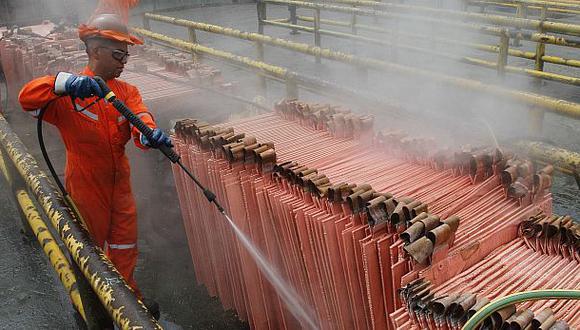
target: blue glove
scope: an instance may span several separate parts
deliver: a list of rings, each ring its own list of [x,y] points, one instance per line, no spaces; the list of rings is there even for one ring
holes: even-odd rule
[[[163,131],[158,128],[157,128],[153,130],[153,132],[152,141],[149,141],[145,135],[141,134],[140,139],[141,143],[146,146],[154,148],[157,148],[162,145],[166,145],[168,147],[173,147],[171,140]]]
[[[65,86],[65,92],[69,95],[74,98],[78,98],[83,99],[93,96],[104,97],[104,94],[97,82],[91,77],[74,75],[74,74],[66,79]]]

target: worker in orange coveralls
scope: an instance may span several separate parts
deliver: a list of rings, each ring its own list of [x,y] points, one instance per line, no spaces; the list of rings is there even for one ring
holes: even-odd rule
[[[24,110],[37,116],[41,108],[47,107],[42,119],[58,128],[66,148],[66,163],[65,174],[66,188],[78,207],[96,244],[101,247],[137,295],[142,297],[133,276],[137,260],[137,220],[136,207],[131,189],[129,164],[125,152],[125,146],[132,136],[136,146],[143,149],[154,148],[163,144],[171,146],[170,138],[156,127],[153,116],[148,112],[136,87],[117,79],[121,74],[128,59],[127,45],[143,44],[140,40],[129,34],[126,26],[118,15],[102,14],[93,18],[89,25],[80,25],[79,35],[86,45],[89,62],[80,75],[62,72],[54,76],[41,77],[26,84],[20,92],[19,100]],[[103,93],[94,78],[95,74],[102,77],[111,89],[143,122],[155,131],[151,142],[126,120],[113,106],[102,99]],[[144,300],[154,315],[159,317],[159,306],[152,301]],[[89,105],[98,98],[97,103]]]
[[[100,0],[98,5],[93,14],[93,17],[103,14],[115,14],[119,15],[124,23],[128,25],[129,11],[130,9],[135,7],[139,4],[139,0]]]

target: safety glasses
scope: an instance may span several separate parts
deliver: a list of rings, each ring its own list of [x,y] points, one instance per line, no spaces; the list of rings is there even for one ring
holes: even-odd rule
[[[119,49],[115,49],[107,47],[99,47],[101,48],[105,48],[111,50],[111,54],[114,59],[120,62],[125,62],[127,61],[130,54],[127,52]]]

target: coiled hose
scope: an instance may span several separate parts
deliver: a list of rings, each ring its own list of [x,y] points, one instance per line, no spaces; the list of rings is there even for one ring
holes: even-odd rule
[[[486,305],[470,318],[463,327],[462,330],[475,330],[479,324],[497,310],[500,310],[507,306],[517,303],[534,300],[557,299],[567,299],[580,300],[580,290],[546,289],[548,290],[538,290],[515,293],[495,300]]]

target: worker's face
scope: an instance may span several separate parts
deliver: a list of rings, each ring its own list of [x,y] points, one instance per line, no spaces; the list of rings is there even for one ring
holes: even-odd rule
[[[106,80],[117,78],[120,76],[129,57],[128,48],[126,43],[112,41],[108,41],[97,45],[93,52],[93,60],[96,75],[99,75]]]

